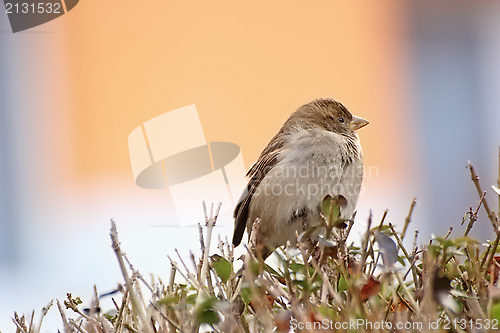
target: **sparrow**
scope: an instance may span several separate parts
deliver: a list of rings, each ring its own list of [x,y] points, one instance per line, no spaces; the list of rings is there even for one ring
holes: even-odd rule
[[[321,223],[321,205],[325,195],[342,195],[347,199],[347,205],[341,209],[341,218],[349,219],[354,212],[361,188],[363,173],[363,157],[359,139],[355,131],[367,125],[367,120],[352,115],[344,105],[333,99],[328,98],[315,100],[300,107],[289,117],[279,131],[264,149],[247,174],[249,181],[234,210],[235,226],[232,243],[235,247],[240,244],[246,228],[255,246],[260,252],[263,259],[267,258],[274,249],[289,242],[292,246],[297,244],[297,234]],[[257,228],[251,228],[258,218],[259,223]]]

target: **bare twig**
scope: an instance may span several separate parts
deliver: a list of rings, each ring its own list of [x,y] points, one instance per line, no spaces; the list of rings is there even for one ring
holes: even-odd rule
[[[472,208],[470,209],[469,214],[469,222],[466,229],[464,233],[464,236],[467,236],[472,228],[474,224],[478,219],[478,212],[483,202],[486,195],[486,192],[485,192],[481,195],[479,203],[475,211],[472,211]]]
[[[189,283],[191,284],[191,286],[198,290],[201,288],[195,276],[192,274],[190,272],[187,268],[187,266],[183,263],[186,270],[186,274],[185,274],[180,270],[179,269],[176,262],[172,260],[170,256],[167,255],[167,258],[171,261],[171,265],[175,266],[176,271]],[[178,256],[180,257],[179,253],[177,252]],[[182,257],[181,260],[182,262]]]
[[[141,320],[142,329],[147,333],[152,333],[150,322],[147,320],[136,293],[133,287],[133,285],[128,275],[123,258],[122,252],[120,246],[117,233],[116,225],[112,219],[111,224],[111,230],[110,234],[112,242],[112,246],[115,253],[117,257],[128,292],[134,309],[139,317],[140,322]]]
[[[407,229],[411,221],[411,217],[415,206],[417,202],[415,197],[412,201],[409,212],[405,220],[405,223],[403,229],[401,233],[401,240],[404,240]]]
[[[483,206],[487,213],[488,217],[490,220],[496,234],[500,234],[497,218],[493,211],[491,211],[487,202],[485,198],[483,200]],[[478,194],[481,198],[484,192],[481,188],[479,181],[479,177],[476,173],[471,163],[469,161],[468,166],[469,170],[470,169],[471,176],[471,180],[472,180],[477,190]]]
[[[206,206],[204,201],[203,206],[204,209],[207,228],[206,246],[205,247],[203,259],[203,264],[201,274],[201,279],[202,283],[205,279],[208,279],[209,269],[209,265],[208,260],[209,254],[212,235],[213,227],[214,227],[219,213],[221,208],[222,203],[219,203],[216,209],[215,217],[213,214],[213,203],[211,209],[210,216],[207,216],[206,211]]]
[[[386,218],[388,213],[388,209],[385,209],[384,211],[380,222],[378,228],[379,232],[381,230],[384,222]]]
[[[126,261],[129,266],[129,267],[132,272],[132,276],[135,278],[132,280],[138,279],[144,283],[150,292],[152,292],[153,291],[151,286],[149,284],[143,277],[138,270],[135,269],[129,260],[126,254],[122,252],[122,255],[123,257]]]
[[[370,210],[370,214],[368,219],[367,228],[362,244],[362,250],[360,266],[361,266],[361,272],[363,272],[367,256],[367,250],[369,239],[371,234],[370,229],[371,229],[372,217],[372,213]]]
[[[410,256],[405,247],[402,241],[397,232],[396,232],[392,223],[389,223],[389,227],[391,230],[396,239],[398,246],[398,248],[402,248],[401,249],[408,261],[409,262],[411,263],[412,261],[412,256]],[[416,281],[417,275],[415,270],[415,266],[413,264],[412,269],[412,274],[414,281]]]
[[[448,239],[448,238],[451,234],[453,230],[453,226],[450,226],[448,231],[444,238],[444,239]]]
[[[157,312],[163,319],[167,320],[172,330],[173,329],[179,330],[180,328],[175,322],[166,315],[152,302],[150,302],[150,304]]]
[[[175,277],[177,269],[175,265],[171,262],[171,269],[169,281],[169,287],[168,291],[171,293],[173,293],[174,287]]]
[[[38,327],[36,331],[36,333],[39,333],[40,331],[41,326],[43,322],[43,320],[45,316],[53,304],[53,300],[52,299],[48,305],[43,308],[42,308],[40,321]]]
[[[60,300],[56,300],[59,311],[63,322],[64,328],[65,333],[69,333],[73,332],[73,330],[69,324],[63,309],[59,301]]]
[[[488,258],[486,262],[486,264],[484,268],[484,276],[486,277],[487,273],[488,275],[489,269],[490,267],[494,257],[500,241],[500,233],[497,233],[496,237],[491,250],[489,253]]]
[[[496,237],[492,249],[489,254],[486,263],[484,270],[484,276],[486,276],[495,254],[500,240],[500,231],[497,218],[493,211],[491,211],[486,200],[483,196],[484,193],[481,188],[479,181],[479,177],[476,173],[471,163],[469,161],[468,166],[470,170],[472,180],[476,188],[479,195],[482,198],[484,210],[485,209],[493,227]]]
[[[69,318],[69,324],[77,330],[77,332],[85,333],[89,333],[86,330],[81,327],[81,324],[77,324],[73,319]]]
[[[18,316],[17,312],[14,312],[14,318],[12,318],[12,319],[14,323],[17,327],[16,333],[18,332],[27,333],[28,333],[27,327],[26,327],[25,323],[25,319],[24,314],[20,319]]]

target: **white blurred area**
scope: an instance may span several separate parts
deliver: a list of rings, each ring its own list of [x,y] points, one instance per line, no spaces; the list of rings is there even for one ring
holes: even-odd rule
[[[177,259],[174,249],[178,249],[188,263],[190,250],[199,254],[198,230],[194,228],[177,228],[164,226],[177,219],[166,191],[141,189],[135,185],[132,172],[127,180],[111,174],[101,179],[95,179],[83,189],[75,190],[75,184],[56,182],[75,166],[63,163],[72,153],[71,116],[64,112],[70,95],[67,89],[70,74],[52,77],[52,73],[64,73],[68,68],[54,34],[37,27],[38,33],[7,34],[9,29],[4,16],[0,16],[0,69],[0,332],[11,332],[15,329],[11,319],[14,310],[29,315],[34,308],[37,323],[41,308],[53,299],[63,300],[67,291],[87,302],[92,295],[94,283],[102,294],[113,289],[122,277],[110,245],[109,230],[111,217],[116,222],[123,250],[137,269],[148,278],[151,273],[167,281],[170,267],[167,255]],[[420,229],[420,244],[425,243],[431,233],[443,236],[452,224],[461,235],[460,221],[470,206],[476,207],[478,198],[466,167],[468,159],[473,162],[491,206],[497,209],[498,200],[489,187],[496,183],[498,172],[498,149],[500,142],[500,3],[493,1],[474,2],[424,0],[411,2],[407,8],[410,75],[405,78],[410,88],[406,108],[400,110],[401,118],[411,125],[412,131],[392,140],[407,142],[412,156],[411,167],[401,171],[402,177],[395,179],[383,171],[365,180],[364,194],[359,199],[356,233],[364,232],[369,211],[373,211],[374,223],[378,223],[385,209],[389,209],[388,220],[401,227],[414,196],[418,201],[407,236],[411,241],[413,229]],[[492,235],[490,223],[482,213],[471,235],[484,241]],[[61,327],[59,315],[55,305],[46,317],[42,332],[52,332]],[[228,227],[215,228],[215,233],[231,239],[230,214],[225,214]],[[50,77],[46,85],[37,84],[33,77]],[[56,89],[62,98],[55,100],[46,98]],[[102,308],[112,308],[109,298]],[[362,140],[370,140],[370,136],[360,134]],[[64,142],[58,141],[61,137],[70,139]],[[212,243],[215,251],[217,242],[215,238]],[[395,157],[390,163],[400,163]],[[375,129],[377,122],[370,119]],[[191,209],[201,209],[201,204]]]

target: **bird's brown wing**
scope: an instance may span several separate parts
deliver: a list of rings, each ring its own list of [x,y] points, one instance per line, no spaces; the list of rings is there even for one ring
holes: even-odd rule
[[[249,178],[249,182],[246,189],[242,194],[235,208],[233,215],[235,219],[235,228],[233,236],[233,246],[238,246],[241,242],[246,227],[251,199],[257,188],[268,172],[275,166],[278,161],[279,155],[284,143],[284,135],[280,132],[275,136],[261,154],[258,160],[250,169],[247,174]]]

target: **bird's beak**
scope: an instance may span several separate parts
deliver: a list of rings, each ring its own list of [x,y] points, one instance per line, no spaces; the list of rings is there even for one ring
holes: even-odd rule
[[[369,122],[361,117],[353,116],[351,123],[349,125],[352,130],[357,130],[369,124]]]

